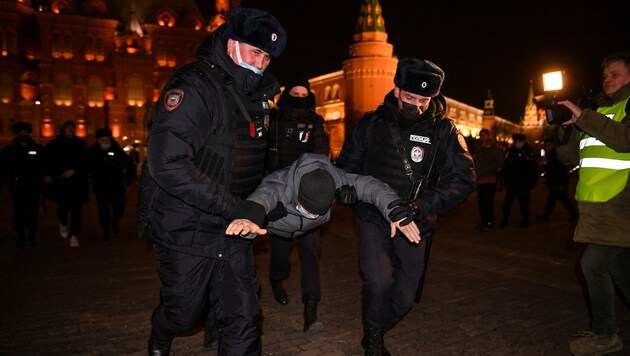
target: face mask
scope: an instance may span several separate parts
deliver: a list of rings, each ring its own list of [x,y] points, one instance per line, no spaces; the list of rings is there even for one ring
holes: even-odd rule
[[[104,151],[106,151],[111,148],[111,143],[107,144],[100,144],[101,149]]]
[[[239,41],[235,41],[236,43],[236,47],[235,45],[238,64],[238,65],[253,72],[258,75],[263,75],[264,70],[262,70],[242,61],[242,58],[240,52],[240,48]]]
[[[296,205],[296,208],[299,213],[305,218],[313,220],[318,218],[319,216],[319,214],[312,214],[305,209],[300,205]]]
[[[30,136],[28,135],[19,135],[18,138],[19,141],[23,143],[28,143],[30,140]]]
[[[418,107],[418,106],[402,101],[402,106],[399,110],[401,114],[405,119],[409,121],[413,121],[418,120],[420,116],[422,113]]]
[[[287,107],[288,106],[294,108],[302,109],[306,109],[310,107],[309,98],[307,97],[296,97],[289,95],[286,98]]]
[[[514,146],[518,149],[520,150],[521,149],[524,147],[524,143],[522,142],[517,142],[513,144],[515,145]]]

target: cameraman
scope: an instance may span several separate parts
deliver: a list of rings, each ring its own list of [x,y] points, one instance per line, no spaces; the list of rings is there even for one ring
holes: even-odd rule
[[[591,331],[580,333],[580,337],[569,344],[570,351],[575,355],[598,355],[615,352],[623,348],[623,344],[617,334],[614,307],[615,283],[626,299],[630,301],[630,222],[627,211],[630,201],[630,186],[628,182],[630,167],[630,53],[619,53],[607,56],[601,64],[603,75],[603,93],[598,96],[599,108],[595,111],[581,108],[569,101],[561,101],[573,114],[570,120],[563,123],[557,131],[567,144],[557,147],[558,158],[565,164],[580,164],[579,180],[576,190],[579,212],[579,217],[573,241],[588,243],[581,260],[581,268],[587,283],[592,316]]]

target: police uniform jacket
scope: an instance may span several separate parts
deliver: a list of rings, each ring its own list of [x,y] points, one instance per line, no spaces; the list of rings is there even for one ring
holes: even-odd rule
[[[430,149],[437,150],[431,175],[416,200],[420,208],[416,221],[422,233],[430,231],[433,227],[433,216],[445,213],[462,203],[474,190],[475,173],[472,158],[468,152],[464,138],[458,131],[453,121],[444,117],[445,101],[441,94],[431,100],[429,106],[419,119],[409,122],[400,115],[393,89],[385,98],[384,103],[374,111],[366,114],[346,140],[336,165],[349,172],[370,175],[388,184],[402,197],[408,197],[413,183],[406,173],[403,161],[394,143],[389,122],[394,122],[398,125],[403,148],[403,153],[412,167],[414,179],[418,179],[430,160]],[[370,205],[357,204],[355,208],[356,220],[384,224],[387,222]]]
[[[0,182],[6,176],[9,189],[14,193],[23,194],[36,194],[39,192],[43,176],[42,147],[32,139],[29,140],[26,146],[22,145],[17,137],[3,149],[0,155]]]
[[[578,201],[579,217],[574,235],[574,241],[611,246],[630,248],[630,222],[627,212],[630,201],[630,178],[622,192],[606,202],[594,202]],[[594,110],[584,109],[572,128],[567,128],[569,137],[568,142],[564,145],[557,146],[556,151],[561,162],[566,165],[574,166],[579,163],[579,151],[580,137],[582,130],[615,151],[621,153],[630,153],[630,103],[625,107],[625,115],[619,123]],[[600,95],[598,99],[599,106],[611,106],[630,97],[630,83],[621,88],[610,97]],[[565,135],[564,128],[558,127],[559,135]]]
[[[76,203],[84,203],[88,201],[88,190],[89,183],[88,172],[87,149],[86,142],[82,139],[76,136],[69,138],[62,133],[48,143],[44,149],[45,166],[46,174],[53,178],[53,199],[64,199]],[[61,177],[66,170],[74,170],[74,175],[70,177]]]
[[[281,95],[278,104],[278,108],[271,111],[270,119],[269,142],[269,150],[267,156],[266,172],[269,173],[277,169],[286,167],[290,165],[304,153],[316,153],[328,156],[330,149],[329,138],[324,128],[324,120],[320,115],[315,112],[313,107],[305,108],[296,108],[289,105],[283,98],[290,95],[288,89],[285,89]],[[308,97],[314,96],[311,92]]]
[[[332,164],[326,155],[305,153],[296,160],[291,166],[275,171],[264,178],[260,186],[247,199],[263,205],[268,214],[280,203],[285,207],[287,215],[281,219],[269,222],[266,228],[273,234],[284,237],[293,237],[301,235],[329,221],[331,213],[330,209],[324,214],[320,215],[315,219],[309,219],[302,216],[296,209],[298,201],[298,188],[303,175],[318,169],[323,169],[331,174],[335,182],[336,188],[346,185],[353,186],[356,190],[358,200],[375,205],[384,220],[391,209],[387,208],[388,204],[399,198],[396,192],[386,184],[372,177],[348,173]]]
[[[231,129],[236,119],[240,122],[244,119],[237,105],[226,105],[228,93],[209,79],[207,71],[208,65],[218,73],[222,83],[232,85],[245,107],[262,109],[280,90],[277,82],[267,71],[261,76],[235,64],[226,52],[227,34],[223,25],[204,40],[197,52],[198,61],[186,65],[176,71],[166,84],[162,94],[154,107],[153,122],[149,138],[148,167],[152,179],[159,187],[153,195],[142,198],[150,201],[151,238],[157,244],[189,254],[227,259],[235,253],[233,240],[244,241],[238,238],[228,239],[224,233],[227,223],[225,216],[240,198],[230,190],[229,181],[237,178],[234,169],[249,178],[254,177],[255,184],[243,199],[253,191],[263,177],[265,140],[261,150],[263,157],[249,160],[248,152],[237,154],[229,152],[213,157],[217,162],[205,161],[205,165],[211,169],[217,166],[216,176],[210,176],[201,167],[197,159],[208,142],[221,141]]]

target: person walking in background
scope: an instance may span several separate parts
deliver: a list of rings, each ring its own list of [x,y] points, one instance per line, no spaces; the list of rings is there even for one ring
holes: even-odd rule
[[[544,175],[548,193],[547,192],[546,203],[544,209],[543,214],[537,217],[539,220],[548,222],[557,200],[566,208],[570,215],[569,220],[574,222],[578,217],[578,212],[568,195],[568,186],[570,175],[567,168],[558,160],[556,152],[556,146],[553,138],[546,138],[544,141],[544,149],[545,153],[544,160]]]
[[[119,231],[119,221],[125,211],[125,184],[130,185],[135,177],[136,166],[130,158],[112,137],[111,130],[105,128],[96,130],[95,135],[97,140],[89,149],[88,155],[89,163],[89,172],[98,208],[99,222],[103,230],[103,237],[106,241],[110,236],[110,229],[116,235]]]
[[[497,178],[498,172],[502,169],[504,162],[504,152],[493,142],[487,129],[482,129],[479,134],[479,141],[474,155],[474,159],[476,176],[476,186],[480,216],[480,222],[477,228],[486,229],[492,229],[494,222],[494,199],[497,186]]]
[[[88,174],[87,147],[85,141],[76,136],[76,124],[72,121],[66,121],[61,128],[61,133],[47,144],[44,150],[46,166],[46,172],[45,183],[53,184],[54,198],[57,203],[57,217],[59,221],[59,233],[62,238],[69,238],[69,247],[79,247],[79,236],[81,221],[81,213],[82,205],[88,201]]]
[[[179,333],[191,330],[203,323],[212,307],[221,330],[218,354],[224,355],[261,355],[260,330],[262,317],[257,294],[259,283],[255,268],[251,240],[224,235],[228,222],[236,218],[244,218],[262,224],[265,216],[264,208],[245,199],[259,184],[263,176],[267,141],[269,102],[279,91],[279,84],[267,70],[272,57],[278,57],[285,48],[287,36],[280,23],[265,11],[241,7],[232,9],[229,22],[221,26],[204,39],[196,53],[197,60],[183,66],[172,75],[155,105],[148,147],[148,169],[151,178],[146,180],[147,184],[157,185],[156,189],[142,189],[153,194],[142,195],[151,202],[147,216],[138,216],[140,222],[150,217],[149,233],[153,244],[161,283],[160,302],[152,314],[148,351],[150,355],[169,355],[173,338]]]
[[[335,165],[351,173],[369,175],[391,186],[404,201],[400,209],[394,209],[389,215],[390,221],[397,221],[400,215],[410,216],[401,225],[413,221],[418,225],[422,238],[419,244],[411,244],[398,234],[391,239],[389,223],[372,204],[358,203],[354,206],[355,217],[359,225],[360,241],[360,262],[363,279],[362,318],[364,333],[361,343],[368,355],[389,355],[383,342],[385,333],[392,329],[411,309],[420,289],[428,257],[428,248],[437,216],[446,213],[466,200],[475,188],[474,161],[467,151],[465,140],[452,121],[444,116],[446,105],[445,99],[440,90],[445,75],[443,70],[430,61],[411,58],[399,60],[394,79],[394,88],[386,96],[382,105],[362,118],[346,140]]]
[[[510,211],[515,198],[518,198],[521,216],[520,228],[525,228],[529,227],[529,206],[531,190],[535,187],[538,175],[535,158],[531,146],[527,143],[523,134],[515,134],[513,137],[513,146],[507,150],[502,171],[506,189],[502,211],[503,215],[501,223],[501,227],[507,227],[509,223]]]
[[[43,163],[42,154],[43,148],[32,139],[32,127],[30,123],[24,122],[18,122],[13,125],[13,130],[15,137],[9,145],[4,147],[0,155],[0,183],[7,179],[8,187],[12,194],[13,225],[17,233],[17,247],[23,247],[27,242],[31,245],[35,244],[40,202],[40,190],[43,178]]]
[[[267,174],[281,168],[289,166],[304,153],[314,153],[328,156],[330,151],[329,138],[324,128],[324,119],[314,111],[315,107],[315,96],[310,90],[310,83],[304,78],[292,78],[287,83],[277,103],[278,108],[271,111],[270,120],[269,143],[265,170]],[[317,321],[317,305],[321,298],[319,263],[321,252],[320,229],[316,228],[305,233],[297,238],[298,251],[301,265],[301,276],[302,302],[304,306],[304,332],[322,330],[323,324]],[[292,236],[280,236],[271,234],[270,282],[275,300],[283,306],[289,302],[288,296],[282,284],[283,280],[289,277],[291,268],[289,257],[293,243]]]
[[[557,148],[558,157],[563,164],[570,166],[580,163],[579,178],[576,190],[579,212],[579,216],[573,239],[577,242],[587,243],[580,265],[586,282],[592,320],[590,331],[578,333],[579,337],[569,343],[569,351],[576,356],[602,355],[622,350],[624,344],[618,335],[615,317],[615,287],[630,302],[630,220],[627,215],[630,204],[630,183],[628,177],[630,173],[630,53],[609,54],[601,63],[603,91],[598,97],[598,110],[581,109],[570,101],[559,101],[572,112],[572,117],[557,128],[560,144]]]

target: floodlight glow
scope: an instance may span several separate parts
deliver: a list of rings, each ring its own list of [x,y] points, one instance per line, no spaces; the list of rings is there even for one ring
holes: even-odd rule
[[[543,73],[543,87],[544,91],[557,91],[563,89],[563,84],[562,73],[560,70],[555,72]]]

